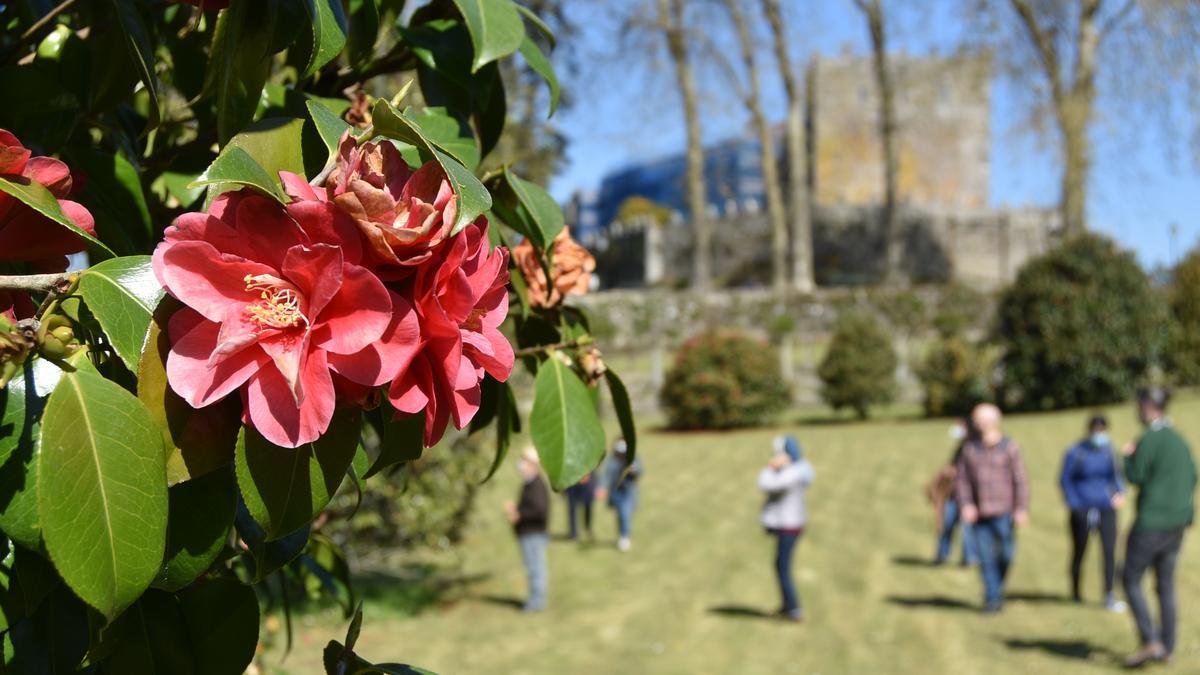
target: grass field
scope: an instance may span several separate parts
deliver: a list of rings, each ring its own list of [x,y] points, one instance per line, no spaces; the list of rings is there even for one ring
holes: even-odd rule
[[[1010,578],[1010,604],[1001,616],[983,616],[976,611],[981,593],[977,570],[926,566],[934,545],[931,520],[921,487],[950,450],[946,421],[893,420],[864,423],[811,422],[728,434],[678,434],[644,431],[641,451],[646,467],[632,553],[620,554],[611,547],[616,530],[608,509],[600,510],[597,545],[588,547],[560,540],[551,544],[551,609],[528,617],[513,607],[525,591],[517,548],[499,508],[517,489],[516,471],[508,470],[484,489],[470,537],[458,554],[460,578],[435,602],[412,617],[397,610],[396,596],[412,589],[375,580],[367,586],[366,616],[358,651],[374,661],[404,661],[443,673],[970,673],[1086,673],[1116,670],[1118,659],[1136,647],[1131,618],[1101,610],[1098,550],[1090,553],[1086,569],[1086,606],[1067,602],[1068,533],[1056,481],[1062,449],[1080,433],[1086,411],[1010,417],[1006,430],[1023,444],[1033,485],[1032,523],[1020,533],[1016,566]],[[756,524],[761,499],[754,487],[755,474],[769,454],[771,436],[782,429],[798,434],[815,466],[818,480],[810,494],[811,525],[797,552],[796,573],[809,620],[803,625],[782,624],[761,616],[778,605],[771,565],[771,543]],[[1190,534],[1179,567],[1181,629],[1173,673],[1200,673],[1200,546]],[[298,617],[294,651],[281,663],[277,647],[262,657],[268,673],[318,673],[321,646],[345,633],[340,615],[328,610]],[[1176,405],[1175,419],[1187,437],[1200,442],[1200,400],[1191,398]],[[1111,410],[1115,438],[1122,443],[1138,430],[1130,406]],[[564,529],[565,503],[556,500],[553,515],[557,533]],[[1121,517],[1122,533],[1132,518],[1128,510]],[[426,588],[437,576],[413,583]]]

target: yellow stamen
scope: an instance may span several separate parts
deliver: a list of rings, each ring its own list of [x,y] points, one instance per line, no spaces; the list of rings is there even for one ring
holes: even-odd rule
[[[260,301],[246,305],[246,311],[250,319],[263,327],[280,329],[296,327],[309,324],[309,319],[304,315],[299,290],[289,283],[271,275],[248,275],[244,277],[247,291],[259,291]]]

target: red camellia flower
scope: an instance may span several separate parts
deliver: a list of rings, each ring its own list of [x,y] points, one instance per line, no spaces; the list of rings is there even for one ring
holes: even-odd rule
[[[420,318],[421,346],[408,368],[393,382],[389,390],[389,399],[398,412],[415,413],[425,410],[425,445],[432,446],[439,440],[451,418],[458,429],[464,428],[479,408],[480,382],[486,373],[500,381],[506,381],[513,367],[514,353],[508,341],[498,329],[508,312],[508,252],[505,248],[490,249],[485,218],[481,218],[447,242],[440,254],[420,267],[410,283],[414,306]]]
[[[86,244],[83,238],[6,193],[0,193],[0,262],[23,263],[31,272],[44,273],[60,272],[68,267],[65,255],[85,250]],[[69,168],[60,160],[48,157],[36,157],[10,132],[0,129],[0,175],[15,182],[41,184],[55,196],[64,214],[79,227],[91,234],[95,233],[94,219],[88,210],[78,203],[65,199],[72,193],[73,181]],[[14,318],[30,317],[34,309],[27,295],[0,291],[0,312]]]
[[[416,312],[401,296],[389,292],[375,275],[359,264],[362,249],[354,226],[331,203],[300,201],[285,208],[264,197],[245,191],[221,196],[207,214],[191,213],[180,217],[166,233],[153,258],[155,274],[170,293],[188,306],[174,315],[168,327],[172,343],[166,370],[171,387],[193,407],[204,407],[239,389],[244,405],[244,421],[277,446],[294,447],[316,440],[328,427],[335,408],[335,376],[364,387],[385,384],[406,368],[419,348]]]
[[[416,266],[429,259],[450,234],[457,214],[457,200],[442,168],[435,162],[429,162],[413,173],[394,145],[387,140],[367,142],[360,145],[347,131],[340,140],[336,165],[325,182],[324,191],[314,190],[298,175],[282,174],[288,193],[299,199],[330,199],[352,218],[364,236],[372,265],[383,277],[394,278],[405,276]]]

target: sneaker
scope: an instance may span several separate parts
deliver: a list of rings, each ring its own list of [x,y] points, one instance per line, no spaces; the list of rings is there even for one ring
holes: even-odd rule
[[[620,537],[617,543],[618,550],[622,552],[626,552],[630,551],[632,547],[632,543],[630,538],[626,537]]]
[[[1161,643],[1153,642],[1141,647],[1143,648],[1127,659],[1124,663],[1124,667],[1128,669],[1134,669],[1139,668],[1151,662],[1162,661],[1167,661],[1169,657]]]
[[[803,614],[799,609],[793,612],[781,611],[775,614],[779,620],[792,623],[804,623],[804,618]]]
[[[1127,608],[1127,604],[1116,597],[1114,593],[1109,593],[1106,598],[1105,606],[1108,611],[1115,613],[1124,613]]]
[[[986,602],[982,610],[982,614],[999,614],[1003,609],[1003,603],[998,601]]]

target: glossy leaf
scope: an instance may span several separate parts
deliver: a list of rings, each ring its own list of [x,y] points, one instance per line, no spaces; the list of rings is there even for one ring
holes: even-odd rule
[[[561,94],[560,85],[552,64],[536,43],[526,37],[523,41],[519,50],[529,66],[544,79],[548,87],[550,95],[550,105],[549,116],[553,116],[557,109]]]
[[[238,485],[248,511],[264,529],[268,541],[284,536],[311,521],[327,504],[340,485],[353,458],[358,442],[359,421],[357,416],[343,411],[335,414],[328,430],[317,441],[294,448],[284,448],[273,445],[252,428],[245,428],[239,436],[235,456],[235,466]]]
[[[477,71],[486,64],[516,51],[525,37],[524,24],[512,0],[454,0],[469,30],[474,50],[472,65],[473,71]]]
[[[271,70],[271,57],[270,50],[276,6],[275,2],[261,1],[257,2],[236,2],[218,14],[205,83],[205,90],[213,96],[216,109],[218,140],[222,146],[251,121],[258,106],[260,97]]]
[[[252,661],[258,641],[259,627],[259,607],[254,589],[231,578],[215,578],[193,585],[178,594],[178,600],[191,648],[195,675],[226,675],[243,673]]]
[[[369,478],[383,469],[396,464],[415,460],[421,457],[423,450],[423,434],[425,418],[424,414],[400,415],[399,419],[392,417],[397,413],[388,405],[379,407],[383,417],[380,429],[379,453],[371,463],[370,467],[363,476],[364,479]]]
[[[637,445],[637,439],[636,426],[630,398],[624,383],[613,370],[609,369],[604,373],[615,413],[617,417],[622,434],[627,446],[627,464],[631,464],[636,457]]]
[[[410,118],[419,128],[421,134],[468,168],[476,168],[480,160],[480,150],[473,137],[460,135],[460,124],[441,107],[428,107],[411,113]]]
[[[556,38],[553,32],[547,24],[531,10],[521,4],[516,4],[516,9],[545,36],[552,49],[556,47]]]
[[[42,358],[24,364],[23,373],[10,381],[5,389],[0,391],[0,495],[0,528],[7,537],[27,548],[35,550],[41,548],[41,528],[39,520],[37,500],[37,457],[40,450],[41,423],[47,400],[62,375],[60,368]]]
[[[351,65],[360,66],[369,61],[374,52],[375,43],[379,33],[380,21],[379,11],[377,0],[350,0],[350,31],[346,46]]]
[[[217,185],[217,194],[238,185],[253,187],[283,203],[289,202],[278,176],[280,170],[304,175],[304,161],[302,147],[303,120],[291,118],[270,118],[254,123],[233,138],[212,163],[190,186]]]
[[[134,675],[155,675],[159,673],[170,673],[174,675],[192,675],[196,673],[186,625],[179,605],[171,594],[151,590],[145,594],[104,631],[104,639],[112,641],[111,651],[104,661],[106,672]]]
[[[339,116],[323,104],[310,100],[306,104],[316,130],[331,155],[337,151],[338,144],[344,132],[354,129]]]
[[[88,619],[86,607],[61,583],[46,599],[33,615],[19,621],[10,629],[8,636],[12,644],[11,660],[6,658],[6,673],[48,674],[54,675],[78,672],[80,663],[88,650]]]
[[[330,641],[326,646],[323,652],[323,661],[327,675],[438,675],[432,671],[404,664],[389,663],[379,664],[372,664],[356,655],[352,649],[337,641]]]
[[[519,429],[519,412],[517,408],[515,396],[511,384],[506,382],[502,386],[498,396],[496,418],[496,447],[493,462],[483,482],[487,482],[494,476],[506,457],[511,444],[511,435]]]
[[[57,199],[45,186],[27,179],[7,176],[0,176],[0,191],[13,197],[58,224],[74,232],[91,244],[110,255],[114,254],[107,246],[81,228],[68,218],[59,205]]]
[[[132,373],[136,372],[149,335],[154,310],[166,293],[153,273],[150,255],[141,255],[110,259],[93,266],[80,275],[79,289],[88,307],[99,322],[114,349]]]
[[[149,31],[145,23],[135,0],[111,0],[115,10],[116,17],[121,26],[130,58],[150,99],[148,130],[157,127],[160,117],[160,106],[157,81],[154,68],[155,63],[154,48]]]
[[[209,568],[223,550],[232,527],[237,504],[237,493],[232,471],[227,470],[214,472],[202,477],[173,486],[169,491],[169,508],[166,552],[163,568],[155,582],[156,587],[170,591],[176,591],[188,585]]]
[[[120,255],[131,255],[149,249],[152,243],[152,223],[137,169],[123,155],[98,151],[73,145],[64,154],[64,158],[73,169],[83,172],[86,176],[81,194],[76,199],[86,205],[95,219],[97,235]]]
[[[458,207],[454,233],[460,231],[492,206],[491,195],[473,173],[437,144],[425,136],[420,122],[415,119],[415,114],[409,109],[401,113],[387,101],[380,99],[373,108],[373,119],[376,133],[415,145],[426,159],[437,161],[446,172],[448,179],[458,198]]]
[[[535,398],[530,418],[531,436],[547,475],[556,490],[561,490],[575,483],[594,468],[604,456],[606,444],[605,434],[588,388],[573,371],[552,354],[541,365],[535,381]]]
[[[341,0],[301,0],[303,5],[309,16],[311,28],[312,42],[307,63],[301,75],[301,79],[306,79],[335,58],[346,44],[347,36],[346,19],[343,10]]]
[[[538,230],[542,248],[549,247],[565,225],[565,218],[560,206],[545,190],[533,183],[520,178],[506,166],[504,172],[507,184],[515,196],[518,203]]]
[[[152,416],[132,394],[91,370],[80,368],[72,373],[64,373],[49,400],[44,413],[38,477],[38,506],[46,547],[61,576],[80,598],[111,619],[132,603],[153,580],[161,564],[166,540],[167,496],[162,436]]]
[[[251,557],[246,561],[254,582],[259,582],[296,558],[304,551],[311,531],[311,524],[307,523],[295,531],[272,541],[267,541],[266,531],[253,519],[243,502],[239,501],[234,523],[239,538],[244,544]]]

